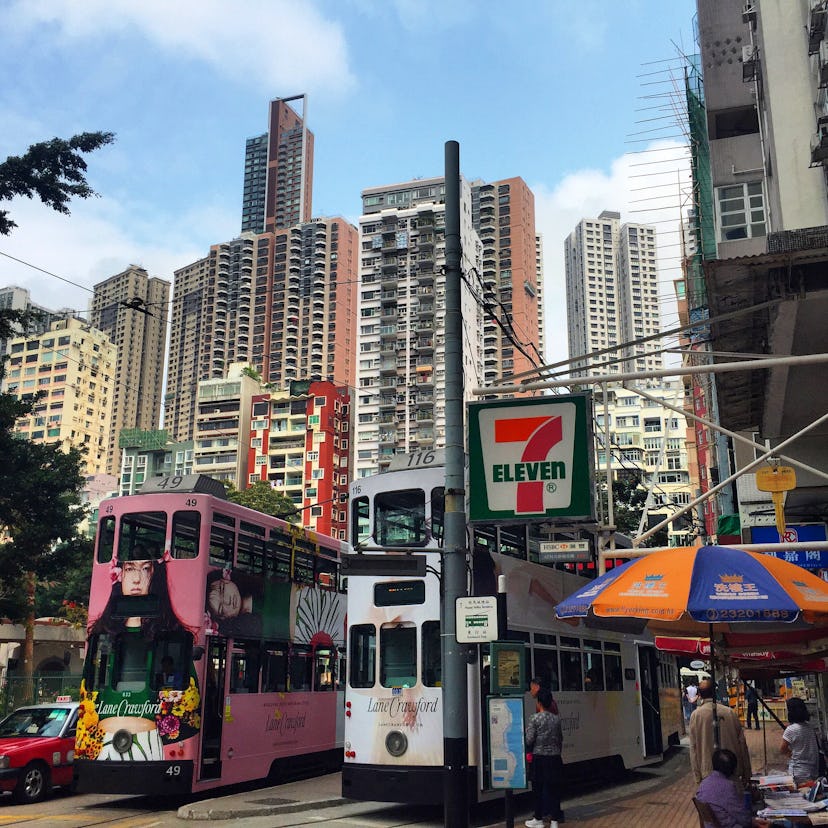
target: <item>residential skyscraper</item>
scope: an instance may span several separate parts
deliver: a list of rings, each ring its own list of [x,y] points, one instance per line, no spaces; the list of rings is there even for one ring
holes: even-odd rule
[[[171,324],[165,403],[164,426],[175,443],[193,439],[197,408],[197,389],[199,381],[225,378],[231,363],[248,361],[250,351],[253,265],[256,237],[248,233],[229,242],[211,246],[209,255],[174,272],[173,295],[170,314]]]
[[[582,219],[565,241],[565,261],[569,357],[573,376],[586,374],[588,369],[602,373],[654,370],[662,367],[659,341],[643,342],[637,341],[660,332],[655,228],[647,225],[621,222],[619,212],[604,211],[595,219]],[[615,347],[625,343],[633,343],[622,353],[613,353],[593,358],[588,356],[593,352]],[[624,362],[597,367],[623,356]]]
[[[539,279],[542,275],[542,264],[538,256],[533,193],[520,177],[490,183],[472,182],[471,189],[473,226],[478,231],[481,247],[480,282],[476,285],[484,300],[483,329],[483,383],[490,384],[510,375],[523,373],[543,363],[541,355],[542,304],[540,300]]]
[[[13,286],[8,286],[0,289],[0,310],[29,311],[35,311],[39,314],[37,319],[33,319],[28,329],[33,333],[43,333],[47,331],[53,321],[70,317],[76,318],[83,322],[87,321],[78,317],[78,312],[68,309],[51,310],[32,302],[29,289]],[[7,340],[0,338],[0,356],[6,353]]]
[[[241,231],[258,233],[286,228],[310,220],[312,215],[313,156],[314,136],[306,127],[307,101],[305,94],[272,100],[269,106],[268,132],[247,140],[246,147]],[[294,108],[297,102],[301,102],[301,114]]]
[[[21,399],[30,397],[39,392],[43,394],[31,414],[17,421],[15,431],[25,438],[37,443],[60,443],[65,450],[69,448],[85,449],[84,472],[87,476],[105,473],[107,465],[112,404],[115,388],[116,347],[106,334],[77,319],[69,318],[51,323],[49,331],[33,336],[23,336],[8,340],[9,360],[3,390]]]
[[[356,452],[354,477],[367,476],[387,469],[394,454],[445,447],[445,190],[443,178],[431,178],[364,190],[360,232],[361,249],[357,380],[356,385]],[[472,399],[471,389],[482,382],[482,311],[466,279],[461,286],[461,307],[464,327],[463,348],[465,398]],[[461,178],[461,243],[464,256],[463,271],[481,273],[481,243],[472,223],[472,199],[470,183]]]
[[[291,382],[283,391],[269,390],[253,397],[247,465],[249,484],[264,479],[290,499],[300,511],[299,520],[304,527],[343,540],[347,538],[347,504],[352,452],[350,426],[350,390],[327,381]]]
[[[170,282],[150,276],[144,268],[132,264],[126,270],[95,285],[90,308],[90,321],[93,326],[107,334],[117,348],[111,422],[108,434],[107,474],[118,474],[120,467],[119,433],[124,428],[150,430],[158,428],[162,400]]]
[[[358,274],[358,230],[342,217],[314,219],[282,231],[258,236],[256,241],[252,347],[250,360],[261,372],[264,381],[283,387],[293,380],[324,380],[352,388],[355,380]]]
[[[326,380],[351,387],[355,378],[357,263],[357,230],[345,220],[337,217],[307,222],[278,233],[246,234],[227,243],[211,246],[210,255],[176,271],[173,292],[165,424],[175,442],[194,438],[196,386],[200,381],[225,378],[227,367],[234,362],[249,362],[266,382],[282,387],[291,380]]]

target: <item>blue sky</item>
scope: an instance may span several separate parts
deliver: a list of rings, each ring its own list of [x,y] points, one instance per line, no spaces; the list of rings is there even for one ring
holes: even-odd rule
[[[520,175],[535,193],[538,230],[544,232],[548,359],[566,357],[562,242],[579,218],[616,208],[626,220],[658,222],[663,259],[664,328],[676,323],[669,298],[678,269],[677,213],[687,191],[682,129],[672,112],[681,80],[679,52],[692,53],[693,0],[544,0],[497,3],[486,0],[233,0],[0,0],[0,124],[0,158],[21,153],[33,142],[93,129],[116,132],[117,143],[89,156],[89,180],[101,198],[73,203],[71,217],[55,214],[36,202],[16,200],[9,209],[20,227],[0,242],[0,282],[28,287],[39,305],[86,309],[92,285],[136,262],[161,279],[239,233],[245,138],[265,132],[269,99],[306,92],[308,123],[315,135],[314,215],[340,215],[357,222],[362,188],[443,174],[445,140],[459,140],[462,173],[489,181]],[[12,260],[9,255],[77,284],[72,285]]]

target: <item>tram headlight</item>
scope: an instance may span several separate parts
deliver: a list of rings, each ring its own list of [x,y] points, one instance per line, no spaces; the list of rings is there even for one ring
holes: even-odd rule
[[[0,769],[6,769],[10,767],[10,757],[7,755],[2,755],[0,758]]]
[[[388,733],[385,740],[385,746],[390,755],[397,757],[401,756],[407,751],[408,745],[408,741],[406,736],[402,732],[394,730]]]
[[[114,733],[112,740],[112,747],[120,754],[124,754],[131,750],[133,738],[131,733],[125,729],[121,729]]]

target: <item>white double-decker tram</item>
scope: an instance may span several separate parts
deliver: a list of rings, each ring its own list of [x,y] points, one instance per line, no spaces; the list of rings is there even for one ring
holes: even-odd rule
[[[355,799],[439,804],[443,796],[443,723],[440,624],[444,468],[426,453],[410,457],[411,467],[362,479],[351,484],[351,541],[357,553],[342,573],[348,576],[346,711],[342,795]],[[585,583],[582,577],[530,561],[538,555],[525,529],[492,528],[490,532],[476,529],[470,540],[469,595],[496,595],[497,575],[506,576],[508,638],[526,643],[525,676],[541,676],[551,689],[564,724],[563,756],[567,774],[596,773],[596,759],[626,769],[658,761],[669,742],[677,741],[681,718],[676,660],[656,652],[650,636],[598,630],[555,620],[553,606]],[[485,700],[488,693],[489,644],[474,645],[468,669],[469,801],[490,797]],[[535,712],[527,686],[525,713]]]

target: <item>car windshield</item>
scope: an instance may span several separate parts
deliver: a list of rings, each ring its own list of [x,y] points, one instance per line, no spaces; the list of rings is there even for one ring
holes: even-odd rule
[[[30,736],[35,737],[58,736],[70,712],[68,708],[24,708],[16,711],[0,722],[0,737],[19,736]]]

